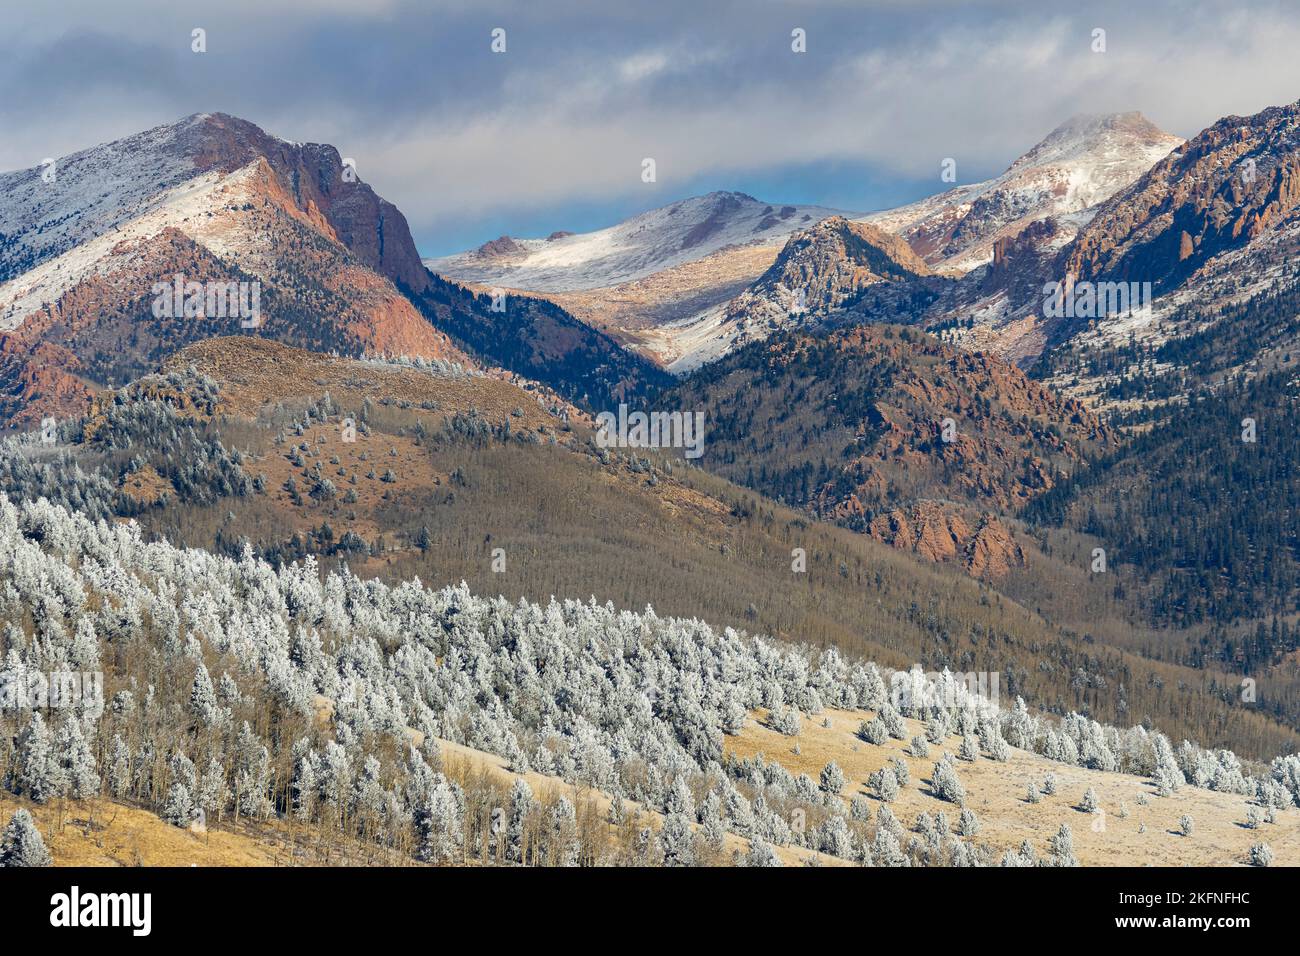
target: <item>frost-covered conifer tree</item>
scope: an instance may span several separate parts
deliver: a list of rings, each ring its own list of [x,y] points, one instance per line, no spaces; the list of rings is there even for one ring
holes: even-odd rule
[[[881,707],[877,717],[882,721],[889,736],[895,739],[901,740],[906,739],[906,725],[901,714],[891,704],[887,703]]]
[[[54,865],[34,820],[26,809],[19,808],[12,816],[0,840],[0,867],[46,867]]]
[[[883,745],[888,738],[888,733],[884,723],[878,715],[872,721],[859,723],[858,736],[866,742],[876,745]]]
[[[525,859],[525,829],[528,817],[535,805],[532,791],[526,780],[519,776],[512,786],[508,811],[506,838],[506,859],[515,863],[523,863]],[[617,800],[616,805],[622,807],[621,800]]]
[[[885,767],[872,772],[869,776],[867,782],[868,788],[872,790],[882,802],[892,802],[898,795],[898,784],[892,769]]]
[[[861,794],[854,794],[850,801],[850,815],[851,819],[858,822],[869,823],[871,819],[871,807],[868,799]]]
[[[977,759],[979,755],[979,751],[978,744],[975,737],[971,735],[967,735],[963,739],[959,749],[958,756],[961,759],[967,761],[973,761]]]
[[[17,753],[16,768],[9,789],[38,803],[43,803],[63,792],[63,781],[59,762],[52,751],[49,732],[39,711],[33,711],[28,723],[17,739]]]
[[[745,865],[749,867],[778,867],[782,866],[780,859],[771,845],[760,839],[751,840],[749,849],[744,859]]]
[[[957,804],[962,804],[965,799],[965,789],[958,778],[954,762],[945,757],[934,765],[931,778],[932,790],[938,798]]]
[[[1074,867],[1079,865],[1074,853],[1072,834],[1070,827],[1062,823],[1057,833],[1049,842],[1049,849],[1052,865],[1060,867]]]
[[[872,849],[872,854],[876,865],[883,867],[905,867],[910,865],[908,858],[904,853],[896,836],[888,830],[878,825]]]
[[[1248,863],[1253,866],[1262,867],[1266,867],[1270,866],[1274,858],[1274,854],[1271,848],[1268,844],[1262,842],[1258,842],[1251,845],[1248,854]]]
[[[85,799],[99,794],[101,784],[94,756],[83,734],[79,720],[70,714],[61,724],[57,738],[57,756],[60,767],[58,773],[65,794],[75,799]]]
[[[665,814],[679,813],[694,821],[696,815],[694,799],[684,774],[678,774],[673,780],[664,803]]]
[[[552,865],[565,867],[576,866],[579,861],[579,850],[575,809],[570,801],[564,796],[560,796],[549,813],[549,837],[550,861]],[[684,819],[679,813],[677,816]]]
[[[821,852],[845,859],[852,859],[856,853],[853,835],[843,816],[837,815],[832,815],[825,820],[820,830],[818,841],[818,847]]]
[[[972,837],[979,831],[979,823],[974,813],[968,808],[963,807],[959,816],[957,827],[957,833],[964,837]]]
[[[110,748],[108,780],[110,794],[117,799],[124,799],[129,796],[131,784],[130,749],[119,734],[115,734]]]
[[[688,818],[683,813],[675,813],[666,816],[659,838],[664,865],[672,867],[685,867],[694,865],[694,835]]]
[[[194,803],[190,791],[183,783],[177,782],[170,787],[161,814],[163,820],[177,827],[188,827],[196,816]]]
[[[820,787],[826,793],[832,796],[837,796],[842,792],[846,782],[844,774],[840,767],[832,760],[822,770],[820,776]]]
[[[217,757],[211,757],[199,780],[195,798],[196,805],[201,808],[207,817],[215,820],[221,816],[229,802],[231,797],[230,791],[226,783],[225,771]]]
[[[294,769],[291,785],[293,796],[293,813],[296,818],[303,821],[309,821],[315,819],[319,788],[316,767],[318,756],[315,751],[309,750],[299,757]]]
[[[943,714],[939,713],[928,719],[926,723],[926,739],[929,743],[941,746],[949,734],[949,728]]]
[[[417,832],[417,857],[428,862],[447,863],[459,857],[464,845],[463,810],[456,792],[442,774],[434,774],[426,770],[416,782],[419,788],[414,801],[414,816]]]
[[[191,716],[201,728],[208,729],[215,728],[221,720],[222,710],[218,702],[215,689],[207,668],[200,662],[191,686],[189,704]]]
[[[891,758],[889,765],[900,788],[906,788],[909,782],[910,774],[907,763],[899,757],[895,756]]]

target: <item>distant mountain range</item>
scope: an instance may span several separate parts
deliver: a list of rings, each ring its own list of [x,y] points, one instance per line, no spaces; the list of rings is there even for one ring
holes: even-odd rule
[[[918,258],[927,269],[909,265],[913,278],[934,273],[956,278],[996,262],[999,248],[1035,224],[1051,221],[1050,241],[1055,249],[1067,243],[1101,203],[1129,185],[1182,142],[1137,113],[1073,117],[990,181],[962,185],[897,209],[861,216],[827,209],[766,203],[738,193],[714,193],[654,210],[605,230],[578,236],[558,233],[547,239],[524,240],[502,237],[461,255],[425,261],[433,270],[463,281],[542,294],[680,374],[774,330],[827,315],[870,281],[853,281],[851,290],[840,288],[835,273],[856,272],[861,265],[845,247],[840,257],[818,253],[819,264],[779,278],[767,272],[782,255],[782,270],[809,245],[817,246],[830,234],[818,229],[825,220],[837,215],[879,231],[868,241],[882,251],[889,245],[878,233],[899,236],[910,249],[911,257],[901,255],[897,243],[885,252],[899,263]],[[810,292],[817,301],[788,319],[776,315]],[[919,319],[915,306],[892,318]],[[979,297],[969,292],[955,301],[963,304]],[[830,299],[820,293],[838,288]]]
[[[99,388],[128,380],[155,367],[162,357],[189,343],[220,334],[257,334],[318,351],[398,355],[450,361],[471,367],[496,366],[544,380],[573,396],[607,401],[658,375],[651,366],[551,305],[519,300],[511,311],[495,312],[491,301],[432,276],[421,264],[403,214],[357,177],[332,146],[284,142],[246,121],[222,114],[197,114],[175,123],[65,157],[48,166],[0,175],[0,420],[29,425],[46,413],[69,414],[85,407]],[[239,282],[256,291],[257,316],[235,315],[218,295],[214,309],[211,290]],[[172,288],[178,277],[183,287],[201,292],[193,310],[169,299],[159,315],[157,287]],[[520,334],[520,323],[542,333]]]
[[[663,388],[669,379],[785,329],[816,331],[879,321],[928,327],[960,348],[988,351],[1025,368],[1042,362],[1054,385],[1090,402],[1108,402],[1113,383],[1067,351],[1106,350],[1134,335],[1152,349],[1205,322],[1205,303],[1239,303],[1284,283],[1296,237],[1296,106],[1222,120],[1185,144],[1136,113],[1074,117],[987,182],[963,185],[898,209],[862,216],[720,192],[673,203],[596,232],[525,239],[504,236],[466,254],[421,262],[401,211],[378,195],[328,145],[289,143],[225,114],[200,114],[32,169],[0,175],[0,420],[29,425],[46,413],[84,408],[99,388],[130,380],[189,342],[229,332],[273,337],[292,345],[347,354],[405,354],[518,376],[593,407]],[[229,316],[157,314],[155,288],[179,277],[203,287],[242,282],[260,287],[258,327]],[[1049,314],[1043,287],[1070,282],[1151,283],[1152,308],[1108,315]]]

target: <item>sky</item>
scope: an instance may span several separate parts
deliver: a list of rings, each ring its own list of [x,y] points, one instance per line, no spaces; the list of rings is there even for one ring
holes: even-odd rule
[[[594,3],[565,0],[225,0],[221,2],[68,0],[47,4],[0,0],[0,170],[21,168],[200,112],[231,112],[285,139],[331,143],[356,161],[358,175],[405,212],[423,255],[448,255],[503,234],[526,236],[601,228],[635,213],[713,189],[735,189],[774,203],[813,203],[860,212],[896,205],[948,187],[939,177],[943,159],[955,159],[959,184],[993,176],[1072,114],[1139,110],[1168,132],[1189,137],[1225,114],[1246,115],[1300,98],[1300,4],[1292,0],[1130,0],[1091,3],[1060,0],[646,0]],[[205,30],[206,52],[193,52],[193,30]],[[655,159],[655,183],[642,181],[645,158]],[[804,31],[806,52],[792,50],[794,30]],[[492,51],[495,29],[504,30],[505,52]],[[1096,50],[1095,30],[1104,30],[1105,50]]]

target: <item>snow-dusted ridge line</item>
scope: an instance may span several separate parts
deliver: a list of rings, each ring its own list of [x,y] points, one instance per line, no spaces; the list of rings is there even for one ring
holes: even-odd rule
[[[717,192],[673,202],[598,231],[539,239],[509,239],[509,249],[499,253],[474,250],[451,256],[423,260],[428,269],[454,280],[494,284],[539,292],[578,291],[601,288],[636,280],[671,267],[699,259],[726,247],[746,245],[780,245],[793,233],[841,211],[819,206],[770,204],[739,192]]]

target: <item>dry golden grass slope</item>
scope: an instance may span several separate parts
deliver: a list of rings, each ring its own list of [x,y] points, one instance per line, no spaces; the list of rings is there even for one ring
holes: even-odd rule
[[[527,391],[514,384],[491,377],[440,377],[412,368],[320,354],[287,346],[270,340],[241,337],[207,339],[171,355],[163,365],[163,372],[183,370],[191,366],[221,383],[221,412],[255,418],[265,407],[295,397],[318,399],[328,392],[334,400],[347,407],[360,407],[364,400],[411,403],[435,401],[447,412],[466,411],[472,407],[496,422],[515,408],[522,408],[525,416],[517,422],[522,428],[556,424],[556,418],[539,408],[539,398],[550,398],[549,394]]]
[[[1263,841],[1275,851],[1274,866],[1300,866],[1300,808],[1278,811],[1277,822],[1252,830],[1244,827],[1248,804],[1245,797],[1184,786],[1167,798],[1160,798],[1148,779],[1071,767],[1013,748],[1009,760],[999,764],[982,755],[974,762],[958,761],[958,776],[966,791],[968,805],[982,825],[973,841],[995,847],[999,854],[1028,840],[1042,858],[1049,840],[1063,823],[1070,824],[1076,854],[1082,866],[1149,866],[1168,867],[1244,865],[1251,843]],[[824,765],[833,760],[843,769],[847,781],[843,798],[866,793],[867,775],[899,756],[909,766],[909,783],[890,806],[905,826],[911,827],[918,814],[944,812],[954,823],[959,808],[931,795],[928,782],[933,766],[945,750],[956,755],[961,739],[953,735],[943,748],[931,745],[928,758],[916,758],[907,753],[907,741],[889,739],[878,747],[856,737],[858,725],[874,716],[870,712],[829,710],[815,718],[804,717],[799,737],[786,737],[755,721],[748,721],[739,736],[724,738],[726,751],[744,759],[760,753],[794,773],[806,773],[816,781]],[[1057,793],[1031,805],[1025,797],[1031,781],[1041,786],[1047,773],[1056,775]],[[1075,808],[1089,787],[1095,789],[1102,813],[1091,815]],[[1195,826],[1189,838],[1177,833],[1182,815],[1191,815]],[[926,733],[922,723],[908,719],[908,738]],[[830,728],[821,727],[822,718],[830,718]],[[873,817],[880,804],[873,799]],[[1142,794],[1149,803],[1138,805]]]
[[[107,800],[57,802],[40,806],[4,793],[0,798],[0,813],[5,821],[21,806],[32,812],[56,866],[263,866],[288,864],[292,858],[289,844],[271,827],[209,828],[205,834],[171,826],[149,811]]]
[[[149,811],[106,799],[91,801],[65,801],[41,805],[0,793],[0,814],[6,822],[15,810],[25,806],[35,818],[56,866],[271,866],[347,864],[412,865],[414,861],[371,847],[352,844],[327,848],[298,839],[292,826],[284,821],[225,823],[202,830],[176,828]],[[507,787],[522,776],[538,799],[547,800],[564,795],[577,807],[590,803],[603,818],[613,802],[608,794],[534,772],[514,773],[502,757],[443,740],[437,741],[444,771],[453,780],[464,780],[475,774]],[[821,853],[790,847],[773,847],[784,866],[818,865],[843,866],[847,862]],[[624,801],[624,808],[657,831],[663,826],[663,815],[633,801]],[[722,848],[726,858],[749,851],[749,841],[728,832]],[[408,731],[416,747],[424,741],[418,732]]]
[[[1083,866],[1243,866],[1251,843],[1263,840],[1275,851],[1274,866],[1300,866],[1300,809],[1279,810],[1276,823],[1246,829],[1246,798],[1185,786],[1168,798],[1158,797],[1148,779],[1070,767],[1012,748],[1009,761],[958,761],[959,776],[981,828],[973,841],[1001,852],[1028,841],[1041,856],[1062,822],[1070,825],[1077,857]],[[263,866],[353,864],[410,865],[411,861],[366,846],[322,847],[304,844],[286,821],[224,823],[203,833],[175,828],[148,811],[110,801],[69,801],[40,806],[2,794],[0,812],[5,820],[21,805],[33,812],[57,866]],[[950,737],[945,748],[932,746],[928,758],[911,757],[904,741],[890,740],[878,747],[856,737],[857,726],[872,712],[828,710],[817,718],[805,718],[798,738],[785,737],[763,725],[764,712],[755,713],[738,736],[725,738],[727,752],[743,759],[762,753],[765,759],[815,778],[832,759],[844,770],[847,782],[842,798],[866,793],[867,775],[899,756],[908,766],[911,779],[889,806],[909,829],[921,812],[945,812],[954,822],[959,810],[929,793],[929,772],[944,748],[955,753],[960,738]],[[576,806],[590,805],[604,818],[612,802],[608,794],[533,772],[517,774],[498,756],[442,740],[438,744],[446,774],[461,781],[475,774],[506,787],[522,775],[539,800],[566,795]],[[794,847],[774,847],[783,865],[846,865],[844,860]],[[1041,787],[1048,773],[1056,776],[1057,792],[1032,805],[1025,796],[1031,782]],[[624,807],[658,831],[663,822],[660,813],[626,800]],[[1089,815],[1076,807],[1088,788],[1095,789],[1103,813]],[[748,841],[728,833],[724,856],[748,851]],[[1184,813],[1195,821],[1192,836],[1182,836],[1177,830]],[[924,725],[908,720],[908,734],[924,735]],[[872,798],[874,816],[881,805]]]

